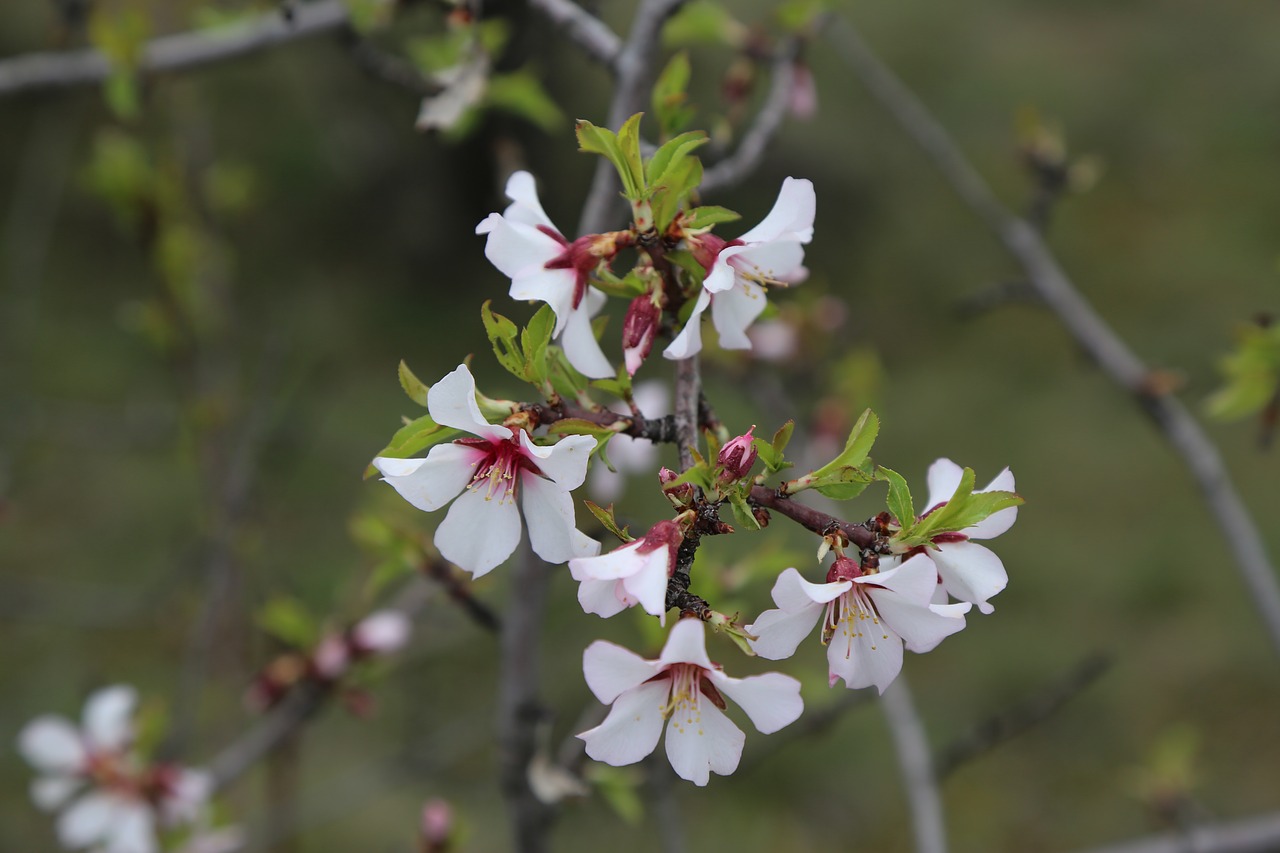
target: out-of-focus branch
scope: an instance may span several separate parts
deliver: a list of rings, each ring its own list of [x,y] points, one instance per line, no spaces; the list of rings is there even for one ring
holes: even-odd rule
[[[756,742],[757,744],[744,760],[740,770],[747,770],[755,767],[774,754],[784,751],[787,747],[803,739],[826,733],[852,709],[869,703],[874,696],[871,692],[864,690],[844,690],[838,699],[821,708],[811,710],[808,706],[801,718],[781,732]]]
[[[882,695],[881,702],[897,755],[904,787],[910,807],[915,848],[920,853],[946,853],[947,843],[941,796],[936,775],[933,768],[930,749],[923,725],[917,714],[905,675],[900,674]]]
[[[233,59],[281,44],[343,28],[350,22],[347,7],[343,0],[318,0],[296,5],[290,20],[277,10],[223,27],[164,36],[151,41],[144,47],[138,69],[142,73],[181,71]],[[94,84],[104,81],[112,70],[110,61],[100,50],[88,49],[75,51],[35,53],[0,61],[0,96],[26,91]]]
[[[1080,853],[1271,853],[1280,848],[1280,812],[1210,825],[1202,825],[1181,833],[1135,840],[1105,847],[1092,848]]]
[[[618,60],[623,48],[621,40],[609,27],[585,9],[570,0],[530,0],[530,6],[540,12],[557,26],[591,58],[616,73],[618,69]]]
[[[1032,225],[1015,216],[1000,203],[945,129],[891,70],[873,53],[850,24],[838,18],[826,29],[834,45],[870,92],[923,150],[954,190],[998,238],[1021,265],[1029,283],[1081,347],[1108,377],[1133,397],[1180,456],[1197,483],[1225,539],[1276,651],[1280,653],[1280,585],[1255,523],[1236,490],[1218,452],[1187,408],[1173,396],[1152,392],[1147,381],[1151,371],[1082,296]]]
[[[1028,730],[1051,716],[1070,700],[1091,685],[1110,668],[1112,661],[1107,655],[1093,654],[1079,663],[1068,672],[1025,699],[978,724],[967,733],[939,752],[935,761],[937,777],[944,779],[963,764]]]
[[[779,130],[786,116],[794,78],[794,64],[799,45],[798,39],[792,37],[780,43],[772,64],[770,89],[756,116],[732,154],[705,171],[699,191],[704,194],[736,185],[743,181],[760,165],[767,147]]]

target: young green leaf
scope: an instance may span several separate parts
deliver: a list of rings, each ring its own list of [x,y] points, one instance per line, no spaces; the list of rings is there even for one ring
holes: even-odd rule
[[[427,403],[428,386],[419,379],[411,370],[405,361],[401,359],[398,369],[399,381],[404,391],[413,402],[425,407]]]
[[[257,614],[256,622],[261,629],[286,645],[299,649],[309,649],[320,640],[320,627],[317,621],[307,609],[296,599],[281,596],[270,600]]]
[[[544,304],[533,316],[521,334],[521,345],[524,357],[525,379],[540,387],[546,380],[548,375],[547,352],[555,326],[555,314],[550,305]]]
[[[482,306],[482,320],[496,357],[500,364],[517,378],[526,379],[524,372],[525,361],[517,340],[519,329],[514,323],[504,316],[494,313],[490,308],[491,300],[486,300]]]
[[[707,228],[718,224],[730,222],[741,219],[741,215],[724,207],[716,206],[701,206],[687,211],[683,221],[686,228],[694,230]]]
[[[661,136],[665,138],[679,133],[693,119],[693,111],[687,102],[687,89],[691,74],[691,67],[687,52],[682,51],[673,56],[656,81],[652,96],[652,104],[655,116],[659,123]]]
[[[629,527],[619,527],[614,512],[614,504],[609,504],[608,508],[603,508],[589,500],[584,499],[583,503],[591,514],[610,532],[619,538],[624,543],[633,541],[634,537],[629,534]]]
[[[878,465],[875,470],[875,478],[887,482],[889,487],[887,501],[888,510],[898,521],[904,532],[911,528],[916,520],[912,497],[905,479],[895,471]]]

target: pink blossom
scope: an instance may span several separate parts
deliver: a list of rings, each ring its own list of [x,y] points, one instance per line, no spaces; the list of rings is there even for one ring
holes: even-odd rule
[[[437,423],[477,435],[433,447],[425,458],[405,459],[378,457],[373,462],[386,481],[419,510],[434,511],[453,501],[448,513],[435,531],[435,546],[446,559],[480,578],[512,555],[522,535],[521,515],[514,502],[520,498],[533,550],[546,561],[560,564],[574,557],[598,554],[600,544],[576,530],[574,508],[570,491],[580,486],[585,478],[588,458],[597,441],[589,436],[569,436],[550,446],[535,445],[526,431],[488,423],[481,415],[475,396],[475,381],[465,365],[461,365],[428,390],[428,412]]]
[[[707,657],[702,622],[686,618],[675,625],[658,660],[650,661],[612,643],[597,640],[584,652],[584,672],[588,686],[600,701],[614,706],[602,724],[577,736],[585,741],[588,756],[616,767],[634,763],[653,752],[666,724],[666,753],[677,775],[700,786],[707,785],[711,771],[724,776],[737,769],[746,735],[723,713],[725,695],[737,703],[759,731],[768,735],[797,720],[803,709],[798,680],[775,672],[741,679],[728,677]]]
[[[647,613],[664,618],[666,610],[666,592],[669,578],[675,569],[677,550],[684,539],[677,525],[668,519],[657,523],[642,537],[605,554],[569,560],[571,576],[580,582],[578,598],[585,612],[609,617],[638,602]]]
[[[758,456],[758,452],[754,444],[752,435],[755,425],[753,425],[746,434],[735,437],[724,444],[717,457],[717,463],[721,469],[720,479],[724,482],[730,482],[742,479],[748,475]]]

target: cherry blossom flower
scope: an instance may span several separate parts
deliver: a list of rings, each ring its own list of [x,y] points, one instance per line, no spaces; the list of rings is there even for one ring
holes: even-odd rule
[[[372,462],[387,482],[415,507],[432,512],[453,501],[448,514],[435,531],[435,546],[446,559],[480,578],[512,555],[521,538],[521,518],[514,502],[520,498],[532,548],[544,561],[560,564],[574,557],[595,555],[601,545],[575,529],[574,509],[570,491],[580,486],[585,478],[588,458],[597,441],[589,436],[568,436],[552,446],[536,446],[525,431],[488,423],[481,415],[475,396],[475,382],[466,365],[461,365],[428,390],[428,411],[436,423],[475,434],[476,438],[466,438],[433,447],[425,458],[404,459],[379,457]]]
[[[131,750],[134,737],[132,717],[137,698],[134,688],[119,685],[95,691],[86,702],[80,728],[59,715],[42,715],[24,726],[18,737],[18,751],[41,775],[32,783],[31,794],[38,809],[61,812],[56,825],[59,842],[66,849],[92,848],[100,853],[152,853],[157,850],[156,825],[192,824],[202,813],[212,790],[209,774],[168,764],[147,765]]]
[[[925,553],[934,562],[940,581],[940,597],[944,602],[946,594],[957,600],[974,603],[983,614],[993,613],[994,607],[987,600],[1007,587],[1008,576],[1001,560],[995,553],[971,540],[995,538],[1008,530],[1017,519],[1017,507],[1008,507],[957,533],[941,535]],[[927,476],[929,494],[926,514],[939,508],[953,495],[963,476],[963,469],[950,459],[940,458],[930,466]],[[1014,475],[1006,468],[985,487],[974,492],[1015,491]]]
[[[637,603],[650,615],[665,617],[667,582],[675,568],[677,550],[684,539],[677,524],[669,519],[657,523],[645,535],[606,554],[569,560],[571,576],[580,582],[578,598],[585,612],[610,617]]]
[[[828,583],[817,584],[806,581],[795,568],[787,568],[777,579],[771,595],[779,609],[767,611],[745,629],[758,637],[750,644],[760,657],[776,660],[790,657],[824,614],[822,640],[827,646],[830,684],[842,678],[850,689],[874,685],[881,694],[901,671],[904,647],[919,654],[933,649],[946,637],[963,629],[970,604],[930,604],[938,576],[928,558],[919,554],[888,570],[866,574],[855,560],[839,557],[828,574]]]
[[[588,284],[590,274],[601,262],[610,260],[627,241],[626,232],[585,236],[570,242],[552,223],[540,204],[533,176],[525,171],[516,171],[508,180],[505,193],[513,202],[502,214],[493,213],[477,225],[475,233],[487,235],[485,255],[501,272],[512,280],[510,295],[513,299],[542,301],[551,306],[557,319],[553,334],[560,337],[566,357],[576,369],[591,378],[613,377],[615,370],[604,355],[592,330],[590,319],[604,304],[606,296]]]
[[[773,733],[797,719],[803,709],[798,680],[776,672],[739,679],[728,677],[707,657],[703,624],[695,619],[683,619],[674,626],[658,659],[651,662],[615,644],[597,640],[584,651],[584,673],[588,686],[600,701],[614,706],[602,724],[577,736],[585,741],[588,756],[616,767],[634,763],[649,755],[656,747],[666,721],[666,754],[679,777],[706,786],[711,772],[726,776],[737,769],[746,735],[723,713],[725,695],[734,700],[761,733]]]
[[[687,238],[691,251],[707,272],[690,317],[682,330],[663,353],[667,359],[689,358],[701,350],[700,316],[710,306],[721,346],[727,349],[750,349],[751,343],[745,331],[765,308],[765,284],[786,285],[801,282],[808,274],[803,264],[804,246],[812,240],[816,202],[812,181],[787,177],[774,206],[764,220],[735,240],[725,241],[710,232]]]

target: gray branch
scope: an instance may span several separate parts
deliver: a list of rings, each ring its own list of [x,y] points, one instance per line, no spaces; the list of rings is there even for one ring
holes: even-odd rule
[[[621,40],[608,26],[572,0],[530,0],[530,5],[537,10],[558,27],[590,57],[613,72],[617,72],[618,60],[623,48]]]
[[[1219,454],[1189,410],[1172,395],[1153,393],[1148,387],[1149,369],[1078,291],[1033,226],[1014,215],[1000,203],[942,125],[928,111],[921,102],[871,50],[852,26],[839,18],[826,31],[836,47],[870,92],[924,151],[959,197],[973,210],[1022,266],[1028,282],[1085,352],[1111,380],[1133,396],[1190,470],[1224,537],[1276,651],[1280,653],[1280,586],[1258,529],[1233,484]]]
[[[1265,815],[1209,825],[1196,826],[1183,833],[1140,839],[1109,846],[1089,849],[1080,853],[1269,853],[1280,849],[1280,812]]]
[[[941,795],[932,764],[931,751],[923,725],[916,711],[910,690],[904,675],[900,674],[881,697],[881,703],[895,748],[910,809],[915,848],[918,853],[946,853],[947,845],[945,825]]]
[[[297,5],[290,21],[279,12],[270,12],[228,26],[160,37],[148,43],[143,52],[138,71],[145,73],[180,71],[233,59],[284,43],[340,29],[348,25],[349,17],[343,0],[319,0]],[[111,63],[100,50],[87,49],[78,51],[35,53],[0,61],[0,96],[26,91],[101,83],[111,73]]]

